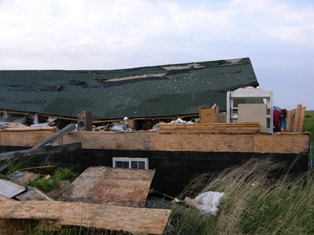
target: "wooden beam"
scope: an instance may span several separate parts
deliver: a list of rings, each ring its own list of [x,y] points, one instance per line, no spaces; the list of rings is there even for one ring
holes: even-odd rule
[[[57,201],[27,201],[21,202],[10,200],[0,202],[0,218],[5,219],[21,219],[46,220],[54,220],[63,226],[75,226],[98,229],[100,230],[123,231],[132,233],[155,234],[163,234],[165,227],[167,224],[171,211],[164,209],[158,209],[138,208],[115,206],[104,204],[78,203],[73,203]]]

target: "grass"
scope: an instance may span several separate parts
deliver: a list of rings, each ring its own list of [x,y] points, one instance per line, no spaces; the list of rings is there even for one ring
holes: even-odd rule
[[[303,130],[306,131],[310,133],[311,149],[311,158],[313,164],[314,160],[314,110],[310,111],[306,111],[304,121]]]
[[[313,137],[314,135],[314,110],[310,111],[306,111],[304,120],[303,129],[305,131],[311,132],[310,133]]]
[[[37,188],[46,193],[51,191],[57,188],[61,180],[67,180],[72,181],[76,178],[76,174],[69,168],[58,168],[53,174],[51,177],[44,177],[30,182],[30,185]]]
[[[225,198],[220,207],[218,216],[206,215],[199,214],[196,210],[186,208],[183,206],[178,206],[173,210],[171,226],[170,225],[169,234],[314,234],[314,183],[311,176],[305,174],[293,179],[287,175],[275,180],[269,176],[281,168],[281,164],[275,164],[268,159],[259,160],[253,159],[236,168],[226,170],[212,180],[204,187],[202,191],[219,191],[225,193]]]

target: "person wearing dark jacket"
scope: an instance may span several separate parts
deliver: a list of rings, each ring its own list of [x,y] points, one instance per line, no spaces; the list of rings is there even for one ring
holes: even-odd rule
[[[280,117],[281,113],[279,109],[273,109],[273,120],[274,132],[280,132],[281,130],[281,126]]]

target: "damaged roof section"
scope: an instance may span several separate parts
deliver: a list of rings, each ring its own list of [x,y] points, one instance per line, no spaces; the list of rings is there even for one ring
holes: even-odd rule
[[[221,111],[225,111],[226,99],[226,91],[248,86],[259,86],[249,57],[240,59],[167,65],[116,70],[88,70],[66,71],[56,70],[34,71],[0,71],[0,110],[6,110],[38,113],[57,116],[76,117],[82,111],[90,111],[100,120],[120,119],[126,116],[133,118],[143,118],[198,114],[199,106],[210,106],[215,103],[219,106]]]

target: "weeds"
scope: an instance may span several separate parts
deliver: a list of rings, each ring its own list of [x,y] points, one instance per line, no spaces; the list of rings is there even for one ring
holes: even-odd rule
[[[270,176],[275,172],[281,169],[281,164],[275,164],[268,159],[258,160],[251,160],[236,168],[226,170],[209,182],[203,191],[218,191],[225,192],[225,199],[220,207],[220,211],[217,217],[209,215],[201,215],[196,211],[181,207],[180,206],[173,210],[172,221],[172,235],[178,232],[181,234],[314,234],[314,183],[311,177],[306,183],[305,176],[300,176],[292,179],[287,176],[273,180]]]
[[[51,191],[57,188],[61,180],[67,180],[72,181],[75,179],[76,175],[71,169],[67,168],[62,169],[58,168],[51,177],[44,177],[30,182],[30,185],[37,188],[46,193]]]
[[[28,167],[30,163],[28,162],[30,161],[24,160],[17,160],[12,159],[8,160],[5,164],[6,168],[6,174],[9,174],[24,168]]]

